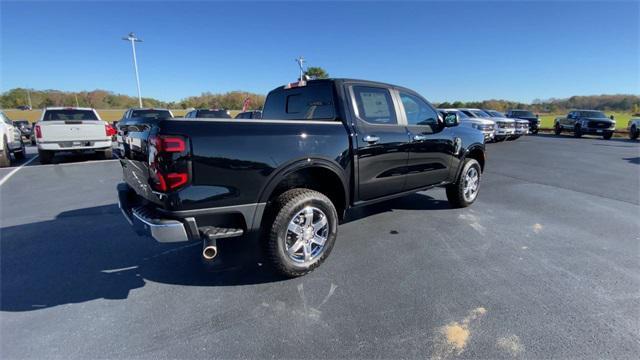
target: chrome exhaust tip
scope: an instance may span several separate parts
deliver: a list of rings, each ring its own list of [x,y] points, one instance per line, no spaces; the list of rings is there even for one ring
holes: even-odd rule
[[[213,260],[218,254],[217,245],[215,240],[205,240],[203,243],[203,248],[202,255],[205,260]]]

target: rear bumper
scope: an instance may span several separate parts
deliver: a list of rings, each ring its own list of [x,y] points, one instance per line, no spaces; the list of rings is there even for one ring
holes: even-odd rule
[[[201,240],[201,228],[208,227],[214,227],[255,230],[259,227],[263,212],[266,204],[251,204],[194,210],[170,211],[158,208],[152,205],[145,204],[130,186],[124,182],[117,185],[119,207],[124,216],[138,235],[149,236],[159,242],[168,243]]]
[[[37,142],[38,150],[59,151],[68,151],[91,150],[95,150],[111,148],[112,144],[112,140],[82,140],[78,141],[72,141],[50,142]]]

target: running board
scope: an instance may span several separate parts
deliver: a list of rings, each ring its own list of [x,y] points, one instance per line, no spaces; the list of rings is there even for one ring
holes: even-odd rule
[[[206,226],[204,227],[199,227],[198,230],[202,234],[203,238],[211,240],[216,239],[228,238],[242,236],[244,232],[243,229],[235,228],[226,228]]]

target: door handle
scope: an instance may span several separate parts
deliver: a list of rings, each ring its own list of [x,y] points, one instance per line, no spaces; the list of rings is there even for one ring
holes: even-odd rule
[[[370,144],[374,144],[378,142],[379,142],[380,138],[376,136],[368,135],[367,135],[362,139],[366,142]]]
[[[425,135],[420,135],[418,134],[413,136],[413,141],[423,141],[428,139],[429,138]]]

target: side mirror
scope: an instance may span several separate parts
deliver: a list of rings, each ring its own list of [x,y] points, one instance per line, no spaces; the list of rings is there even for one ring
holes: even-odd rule
[[[444,119],[444,126],[447,127],[452,127],[456,126],[460,123],[460,119],[458,113],[450,113],[446,115]]]
[[[614,115],[610,115],[610,119],[613,120],[614,120]]]

